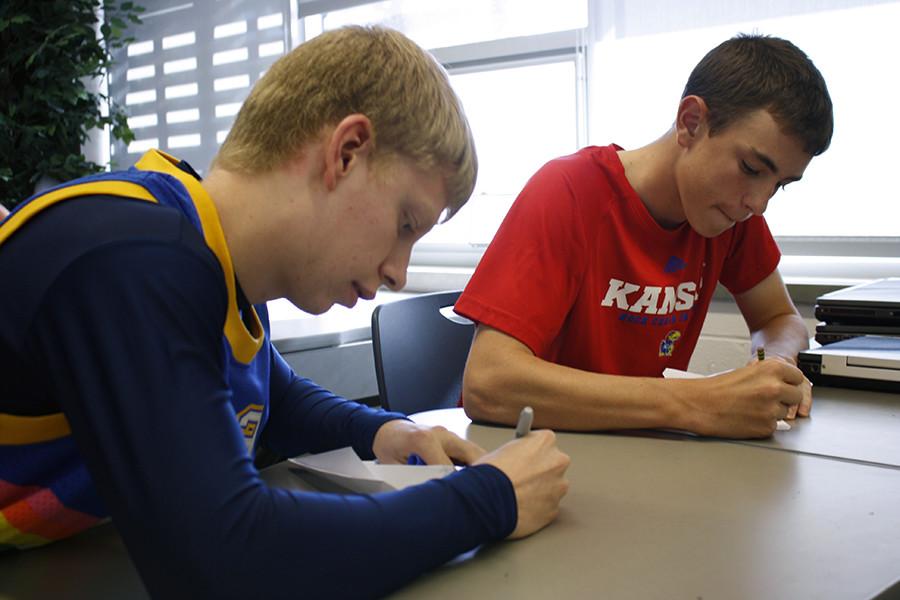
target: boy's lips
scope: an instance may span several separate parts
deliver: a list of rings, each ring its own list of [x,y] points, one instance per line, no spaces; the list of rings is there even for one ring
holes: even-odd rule
[[[750,218],[753,214],[752,212],[748,212],[744,214],[744,215],[740,217],[736,217],[730,214],[723,209],[719,208],[720,212],[724,214],[726,218],[734,223],[742,222]]]

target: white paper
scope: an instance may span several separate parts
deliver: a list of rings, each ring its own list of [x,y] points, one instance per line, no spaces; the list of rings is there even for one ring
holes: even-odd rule
[[[397,490],[433,479],[443,477],[456,470],[452,465],[389,465],[376,463],[375,461],[362,461],[350,446],[336,450],[317,454],[308,454],[288,459],[294,464],[305,470],[316,474],[349,490],[361,493],[372,493]]]
[[[693,379],[706,377],[703,375],[687,371],[677,370],[679,369],[666,368],[663,372],[663,377],[669,379]],[[791,425],[783,420],[778,420],[776,424],[776,431],[791,431]]]

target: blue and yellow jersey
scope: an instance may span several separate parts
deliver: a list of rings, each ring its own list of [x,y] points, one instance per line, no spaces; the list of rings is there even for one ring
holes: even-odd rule
[[[16,209],[0,226],[0,245],[5,243],[49,208],[68,200],[89,196],[102,197],[111,202],[140,200],[176,209],[198,230],[221,268],[227,293],[227,309],[223,330],[224,363],[221,368],[231,392],[231,400],[248,452],[252,454],[257,439],[268,418],[270,356],[264,323],[255,309],[242,299],[215,206],[189,166],[162,152],[150,150],[133,168],[124,172],[106,173],[73,181],[31,198]],[[30,547],[66,537],[100,522],[108,516],[74,440],[67,417],[54,402],[30,410],[0,396],[0,547]]]
[[[259,443],[282,457],[352,446],[361,458],[370,458],[375,437],[383,424],[403,416],[350,402],[295,374],[270,343],[265,305],[249,306],[236,279],[215,207],[186,165],[159,152],[150,152],[129,172],[101,175],[63,185],[21,205],[0,227],[0,510],[0,548],[28,547],[67,536],[111,517],[151,597],[293,597],[301,580],[307,597],[349,598],[384,595],[417,575],[483,543],[507,536],[515,527],[517,511],[513,486],[501,470],[484,463],[399,492],[366,496],[315,493],[269,487],[261,478],[248,451]],[[265,198],[251,197],[247,211],[265,210]]]

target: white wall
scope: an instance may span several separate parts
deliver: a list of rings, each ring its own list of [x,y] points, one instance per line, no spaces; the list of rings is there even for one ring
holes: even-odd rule
[[[712,374],[743,365],[750,357],[750,345],[749,332],[733,300],[713,300],[701,332],[701,336],[689,366],[689,370],[704,374]],[[812,316],[813,306],[808,304],[797,304],[798,308],[804,317],[810,337],[814,334],[817,321]]]

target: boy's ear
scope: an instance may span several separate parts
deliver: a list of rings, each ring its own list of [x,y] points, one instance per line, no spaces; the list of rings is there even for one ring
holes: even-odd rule
[[[370,154],[374,144],[372,123],[366,116],[361,114],[351,114],[340,121],[326,138],[324,182],[329,191],[334,189],[340,180],[351,172],[359,164],[360,160]]]
[[[708,108],[704,100],[698,96],[691,95],[683,97],[679,105],[675,126],[676,130],[676,138],[679,144],[684,147],[688,147],[701,137],[707,125]]]

